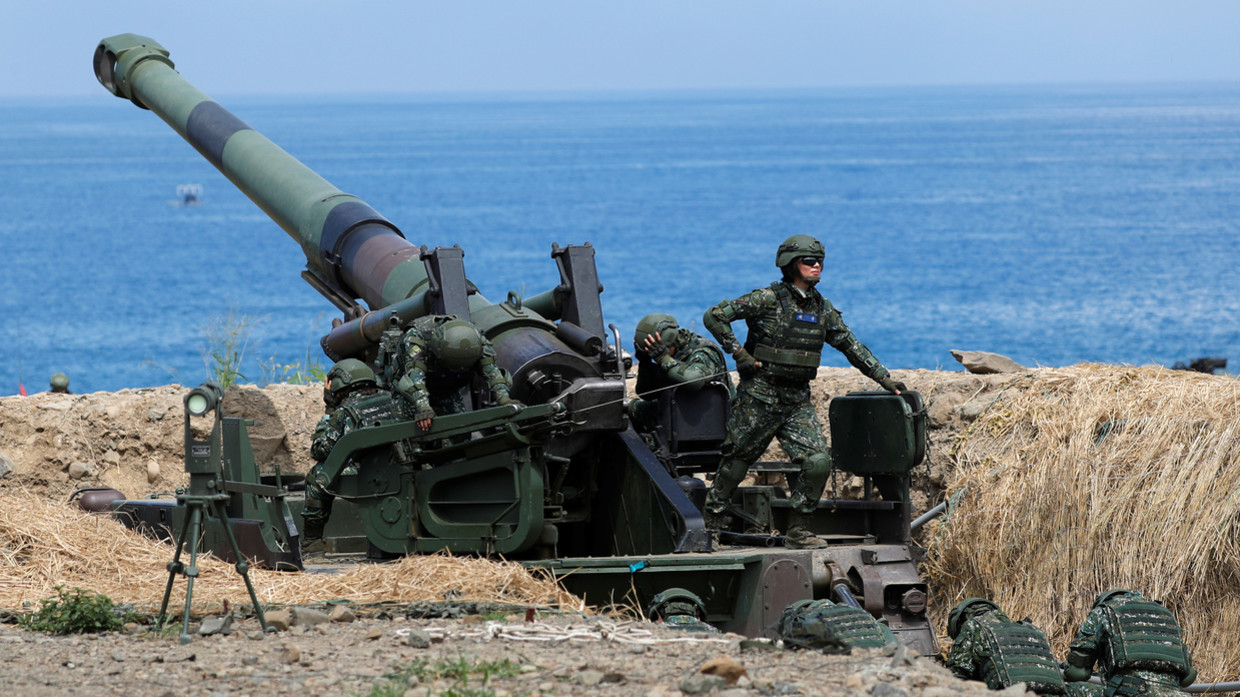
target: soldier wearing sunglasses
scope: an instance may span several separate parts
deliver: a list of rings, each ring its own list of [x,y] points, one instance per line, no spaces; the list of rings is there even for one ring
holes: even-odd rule
[[[840,351],[853,365],[884,388],[898,395],[901,387],[866,346],[853,335],[832,303],[815,290],[823,269],[824,249],[820,241],[808,235],[793,235],[778,247],[776,263],[783,275],[781,280],[736,299],[722,301],[708,310],[702,320],[724,351],[733,355],[740,378],[721,461],[706,500],[706,527],[716,530],[726,527],[728,505],[739,483],[775,437],[801,471],[791,489],[792,514],[785,536],[785,546],[796,549],[825,547],[826,541],[812,533],[808,524],[820,500],[832,467],[828,443],[810,398],[809,384],[816,376],[824,343]],[[745,319],[749,335],[743,347],[729,325]]]

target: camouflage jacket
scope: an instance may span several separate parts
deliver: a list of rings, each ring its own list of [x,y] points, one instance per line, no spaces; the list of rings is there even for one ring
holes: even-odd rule
[[[1033,691],[1045,694],[1064,694],[1065,686],[1045,635],[1030,624],[1014,622],[1000,611],[991,611],[975,615],[966,620],[952,645],[945,664],[959,678],[983,681],[992,689],[1003,689],[1017,682],[1026,682]]]
[[[688,330],[680,329],[676,342],[675,357],[671,351],[662,354],[656,361],[643,360],[639,362],[636,391],[642,398],[653,398],[657,396],[649,393],[674,385],[684,385],[688,389],[696,389],[711,381],[717,381],[727,386],[730,396],[734,391],[731,380],[722,351],[715,343]]]
[[[496,365],[494,348],[486,338],[482,336],[482,355],[469,374],[448,372],[439,365],[439,359],[431,349],[431,339],[447,320],[454,317],[433,315],[417,319],[405,332],[402,338],[396,363],[398,372],[397,381],[407,377],[412,388],[403,394],[410,401],[416,419],[426,418],[434,414],[431,403],[470,385],[473,375],[480,375],[489,388],[493,399],[497,401],[508,399],[512,381]]]
[[[887,389],[892,389],[893,384],[887,370],[864,344],[859,341],[843,321],[841,313],[813,287],[805,292],[788,282],[775,282],[770,287],[758,289],[733,300],[725,300],[710,308],[703,317],[704,324],[725,352],[733,355],[742,347],[731,328],[731,322],[745,319],[749,332],[745,348],[763,365],[758,374],[769,373],[778,378],[788,378],[807,382],[814,377],[819,361],[815,356],[824,343],[840,351],[852,365]],[[787,364],[776,356],[789,356]]]

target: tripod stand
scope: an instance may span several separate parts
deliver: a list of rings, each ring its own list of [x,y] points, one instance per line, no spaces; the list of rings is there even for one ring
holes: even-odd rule
[[[248,574],[249,563],[240,551],[227,511],[230,496],[222,490],[220,450],[220,413],[216,408],[223,395],[223,390],[208,381],[185,396],[185,468],[190,477],[189,490],[178,490],[177,502],[184,516],[174,558],[167,566],[169,575],[156,627],[162,630],[167,617],[166,613],[175,578],[179,574],[188,578],[180,639],[182,645],[192,641],[188,631],[194,583],[199,573],[197,566],[198,544],[203,534],[206,517],[213,514],[221,523],[236,562],[234,567],[244,580],[256,614],[264,632],[270,631]],[[194,441],[189,416],[202,416],[215,410],[215,420],[208,441]],[[190,558],[188,568],[180,559],[188,540]]]

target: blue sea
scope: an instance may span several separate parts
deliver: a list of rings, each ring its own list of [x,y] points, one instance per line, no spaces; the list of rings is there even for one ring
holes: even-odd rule
[[[384,98],[271,98],[212,96],[341,189],[367,200],[417,244],[463,247],[468,274],[488,299],[502,300],[510,288],[528,296],[557,284],[550,245],[588,242],[596,248],[606,319],[619,325],[627,345],[637,318],[651,311],[670,312],[694,328],[708,305],[770,283],[777,244],[792,233],[815,234],[829,249],[822,287],[863,342],[889,367],[959,369],[950,349],[993,350],[1028,365],[1058,366],[1084,361],[1169,364],[1209,355],[1240,361],[1240,85],[881,88],[877,89]],[[101,91],[95,98],[0,101],[0,232],[5,270],[0,275],[0,395],[45,389],[51,373],[66,372],[76,392],[202,381],[207,376],[205,332],[234,316],[249,323],[243,373],[258,384],[273,365],[327,363],[317,345],[337,311],[298,277],[305,263],[300,247],[156,116]],[[202,206],[173,206],[182,183],[202,186]],[[824,363],[846,366],[843,357],[828,350]]]

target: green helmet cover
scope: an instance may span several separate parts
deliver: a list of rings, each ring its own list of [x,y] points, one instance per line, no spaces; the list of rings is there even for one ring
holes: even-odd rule
[[[1000,611],[998,605],[992,601],[984,598],[974,597],[965,600],[956,605],[950,612],[947,627],[949,636],[955,640],[967,619],[984,611]]]
[[[367,384],[374,385],[377,380],[373,369],[363,362],[357,359],[349,358],[338,362],[332,366],[327,375],[325,391],[338,398],[348,391],[359,386]]]
[[[1114,590],[1105,591],[1099,594],[1096,599],[1094,605],[1096,607],[1106,604],[1110,599],[1122,596],[1126,597],[1144,599],[1144,596],[1138,591],[1126,589],[1112,589]]]
[[[670,315],[661,313],[653,313],[645,316],[638,323],[635,330],[633,342],[635,351],[640,354],[646,353],[643,347],[646,337],[658,333],[662,344],[668,348],[674,348],[679,332],[679,328],[676,318]]]
[[[452,319],[440,326],[428,343],[432,351],[444,368],[452,372],[463,372],[472,368],[483,355],[482,337],[472,323],[461,319]]]
[[[706,611],[702,599],[692,592],[682,588],[669,588],[659,593],[653,597],[646,613],[649,618],[654,619],[665,620],[669,617],[687,615],[703,621],[706,617]]]
[[[67,389],[70,383],[69,378],[63,373],[56,373],[50,377],[50,387],[57,389]]]
[[[788,237],[778,248],[776,260],[776,266],[782,269],[790,264],[799,257],[808,256],[825,258],[825,251],[821,242],[812,236],[801,234]]]

